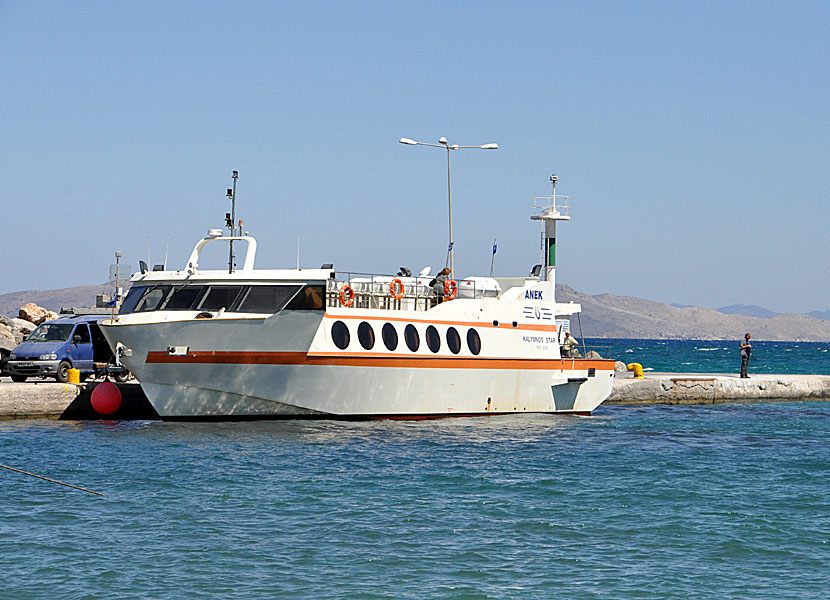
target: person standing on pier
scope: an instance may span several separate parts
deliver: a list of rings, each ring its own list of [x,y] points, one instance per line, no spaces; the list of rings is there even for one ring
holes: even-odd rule
[[[741,365],[740,378],[749,378],[747,373],[749,360],[751,355],[752,348],[750,342],[751,334],[746,332],[745,337],[740,346],[741,358]]]

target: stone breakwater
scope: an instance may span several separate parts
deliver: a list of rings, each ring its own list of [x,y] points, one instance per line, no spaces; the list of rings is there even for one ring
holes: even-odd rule
[[[709,404],[733,402],[817,400],[830,400],[830,376],[810,375],[758,375],[743,380],[734,376],[702,374],[668,374],[651,374],[645,379],[620,376],[615,380],[613,392],[605,404],[629,404],[648,405],[671,404]],[[106,419],[110,420],[159,419],[158,415],[149,403],[137,382],[118,384],[122,397],[122,404],[116,412],[105,416],[96,413],[90,402],[90,396],[95,383],[76,385],[42,381],[12,383],[9,378],[0,378],[0,420],[19,419],[58,419],[75,420]]]
[[[812,375],[754,375],[745,380],[733,375],[651,373],[644,379],[617,376],[613,391],[605,403],[618,404],[709,404],[746,401],[794,400],[830,400],[830,376]]]

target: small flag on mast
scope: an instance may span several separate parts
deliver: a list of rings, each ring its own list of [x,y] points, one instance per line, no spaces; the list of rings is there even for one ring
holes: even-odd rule
[[[493,276],[493,272],[495,255],[497,251],[497,244],[496,239],[494,239],[493,246],[493,250],[491,258],[490,278],[494,277]]]

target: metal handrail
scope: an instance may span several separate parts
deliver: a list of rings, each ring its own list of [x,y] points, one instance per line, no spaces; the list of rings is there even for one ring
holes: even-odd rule
[[[569,212],[569,206],[570,196],[557,195],[555,196],[533,196],[533,203],[531,209],[532,216],[539,217],[553,212],[557,212],[563,216],[568,216]]]
[[[347,308],[370,308],[396,310],[427,310],[436,305],[438,297],[428,284],[435,276],[407,276],[353,272],[338,272],[336,278],[327,280],[326,293],[327,306],[344,306],[340,303],[339,294],[344,285],[349,285],[354,292],[354,300]],[[463,280],[456,280],[459,296],[464,289],[464,297],[468,297],[471,290],[473,299],[481,292],[475,281]],[[400,279],[404,287],[402,298],[393,298],[389,287],[394,279]]]

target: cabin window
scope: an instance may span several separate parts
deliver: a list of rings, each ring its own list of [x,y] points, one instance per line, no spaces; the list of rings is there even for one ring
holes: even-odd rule
[[[141,298],[146,288],[145,286],[132,286],[130,289],[124,299],[119,310],[119,314],[127,314],[133,312],[138,302]]]
[[[324,303],[325,291],[323,285],[307,285],[285,306],[285,310],[324,310]]]
[[[251,286],[241,302],[237,310],[238,312],[255,313],[265,313],[272,314],[277,312],[283,308],[297,293],[301,286]]]
[[[410,351],[415,352],[419,349],[420,344],[420,340],[418,332],[414,325],[408,324],[405,328],[404,335],[406,344]]]
[[[348,328],[342,321],[337,321],[332,325],[331,332],[331,336],[334,343],[339,349],[343,350],[348,347],[350,340],[350,336]]]
[[[375,341],[375,337],[374,332],[371,326],[368,322],[361,322],[358,328],[358,338],[361,345],[364,349],[369,350],[373,348]]]
[[[398,335],[396,330],[394,326],[390,323],[385,323],[382,329],[382,337],[384,344],[388,350],[393,351],[397,348],[398,342]]]
[[[478,355],[481,350],[481,342],[479,334],[476,330],[471,328],[467,333],[467,344],[470,351],[473,355]]]
[[[459,354],[461,347],[461,341],[460,336],[457,330],[453,327],[449,327],[447,331],[446,338],[448,347],[453,354]]]
[[[198,306],[199,310],[213,311],[222,309],[229,310],[242,288],[241,286],[210,286],[209,290],[202,301]]]
[[[426,328],[426,337],[427,345],[432,352],[436,354],[439,350],[441,344],[440,339],[437,329],[431,325]]]
[[[157,310],[160,305],[170,290],[171,286],[169,285],[159,285],[146,288],[144,293],[141,298],[137,303],[134,310],[136,312],[145,312]]]
[[[204,286],[187,285],[183,286],[175,287],[169,296],[163,308],[165,310],[188,310],[197,305],[199,300],[207,288]]]

